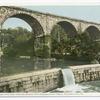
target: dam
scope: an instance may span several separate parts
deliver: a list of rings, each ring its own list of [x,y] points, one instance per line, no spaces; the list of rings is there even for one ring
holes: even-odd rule
[[[65,85],[68,90],[69,86],[75,86],[76,83],[84,82],[95,81],[100,80],[100,64],[94,64],[92,65],[88,65],[74,66],[69,68],[63,69],[58,68],[40,71],[31,72],[22,74],[15,75],[11,76],[1,77],[0,80],[0,92],[7,93],[12,92],[31,93],[44,93],[55,90],[55,89],[64,87]]]

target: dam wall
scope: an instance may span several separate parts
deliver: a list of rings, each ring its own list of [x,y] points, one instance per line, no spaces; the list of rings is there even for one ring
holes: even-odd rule
[[[9,76],[3,77],[0,78],[0,92],[6,93],[7,91],[7,93],[10,92],[15,92],[34,93],[41,92],[39,93],[43,92],[42,93],[58,88],[63,86],[63,79],[61,69],[47,69],[49,70],[38,71],[32,72],[21,74]]]
[[[91,81],[100,80],[100,64],[90,64],[88,65],[73,66],[70,66],[70,68],[71,68],[74,75],[75,81],[77,83]]]
[[[34,71],[26,73],[14,75],[2,77],[0,79],[0,92],[3,93],[15,92],[18,93],[16,92],[25,93],[44,93],[55,89],[60,88],[64,86],[64,81],[62,71],[63,70],[59,68],[56,68],[52,69],[38,71]],[[70,67],[70,68],[72,71],[74,75],[75,80],[75,84],[76,83],[91,81],[100,80],[100,64],[90,64],[88,65],[71,66]]]

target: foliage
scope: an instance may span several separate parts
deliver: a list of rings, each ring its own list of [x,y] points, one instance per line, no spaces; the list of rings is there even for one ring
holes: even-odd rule
[[[56,26],[56,31],[55,31],[51,34],[55,34],[53,33],[56,32],[55,35],[57,34],[57,30],[59,30],[59,34],[60,41],[58,41],[58,39],[53,36],[52,36],[51,40],[52,38],[52,54],[55,54],[62,55],[63,58],[66,54],[66,56],[70,56],[74,58],[74,59],[79,58],[85,58],[87,60],[91,61],[97,59],[95,60],[99,60],[100,58],[100,42],[96,40],[93,40],[90,36],[90,34],[86,32],[82,33],[80,33],[72,37],[68,37],[66,34],[68,33],[62,31],[63,29],[60,30]]]
[[[4,56],[13,57],[17,57],[21,55],[21,56],[25,55],[23,56],[32,56],[33,54],[32,55],[33,51],[33,40],[32,42],[33,38],[32,32],[30,32],[26,29],[19,27],[15,29],[9,29],[11,28],[2,30],[2,34],[1,32],[2,37],[2,41],[1,42],[4,55]]]
[[[62,29],[59,25],[52,31],[51,40],[51,50],[52,54],[56,55],[60,55],[59,57],[63,58],[69,56],[73,57],[74,59],[79,58],[85,58],[86,60],[93,61],[96,59],[96,60],[100,60],[100,42],[91,38],[89,33],[85,32],[86,33],[81,33],[71,37],[67,36],[69,35],[64,31],[66,30]],[[32,56],[30,57],[37,56],[43,58],[47,58],[49,55],[49,49],[47,45],[45,43],[47,43],[50,38],[49,36],[45,37],[45,36],[40,37],[36,39],[35,40],[34,34],[33,34],[26,29],[24,29],[20,27],[19,27],[15,29],[6,29],[2,30],[1,37],[1,41],[2,43],[0,44],[2,48],[4,55],[4,56],[13,57],[25,56]],[[37,48],[35,49],[34,50],[34,45]]]
[[[49,54],[49,49],[47,45],[43,45],[43,47],[42,48],[38,48],[35,53],[36,53],[36,56],[42,58],[48,58]]]
[[[62,29],[60,25],[56,25],[54,29],[53,28],[51,35],[52,33],[51,40],[51,44],[52,48],[51,49],[52,53],[61,54],[59,55],[63,56],[63,52],[64,53],[66,49],[65,48],[67,41],[67,34],[64,33],[67,33],[63,30],[65,29]],[[63,44],[63,45],[62,46],[62,44]]]

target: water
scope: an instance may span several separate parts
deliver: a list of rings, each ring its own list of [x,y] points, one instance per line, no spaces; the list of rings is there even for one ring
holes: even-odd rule
[[[66,86],[75,85],[75,81],[73,73],[71,69],[62,69],[62,72],[64,80],[64,85]]]
[[[7,57],[2,57],[2,63],[1,61],[2,69],[2,73],[0,73],[1,76],[5,76],[12,75],[20,73],[28,72],[31,71],[42,70],[50,68],[66,68],[66,65],[68,69],[68,66],[85,64],[85,63],[78,61],[77,62],[73,60],[74,61],[70,60],[72,61],[68,60],[58,59],[53,58],[51,59],[43,59],[36,57],[32,58],[29,56],[21,56],[19,57],[9,57],[11,58]]]
[[[67,68],[68,69],[62,69],[62,71],[64,82],[64,87],[60,88],[58,88],[55,90],[51,91],[51,93],[72,93],[70,94],[77,93],[100,93],[100,81],[98,81],[84,82],[79,84],[75,84],[75,81],[74,76],[72,70]]]
[[[75,84],[75,81],[73,73],[71,69],[67,68],[68,69],[62,69],[62,71],[64,82],[64,87],[63,88],[59,88],[56,90],[63,92],[82,92],[81,87],[79,85]]]

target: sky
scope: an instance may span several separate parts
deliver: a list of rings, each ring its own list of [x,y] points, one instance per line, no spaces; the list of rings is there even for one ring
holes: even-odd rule
[[[24,6],[22,7],[37,11],[50,13],[62,16],[69,17],[73,18],[80,19],[84,20],[89,21],[100,23],[100,8],[99,4],[98,6],[94,5],[96,6],[89,5],[91,6],[72,6],[68,5],[70,6]],[[8,28],[12,27],[13,28],[21,26],[28,29],[29,30],[31,30],[31,27],[24,21],[20,19],[16,18],[10,18],[6,20],[3,26],[3,28]]]

